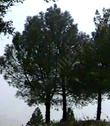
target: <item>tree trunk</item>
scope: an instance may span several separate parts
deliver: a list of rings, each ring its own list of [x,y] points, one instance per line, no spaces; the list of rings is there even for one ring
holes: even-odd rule
[[[46,100],[45,107],[46,107],[45,120],[46,124],[50,124],[50,108],[51,104],[50,106],[51,102],[50,104],[50,98],[47,98]]]
[[[97,115],[96,120],[100,120],[101,114],[101,107],[102,99],[101,92],[98,92],[98,96],[97,107]]]
[[[63,79],[62,84],[62,90],[63,104],[63,116],[62,120],[64,123],[67,119],[67,106],[66,93],[66,89],[65,85],[66,81],[67,80]]]

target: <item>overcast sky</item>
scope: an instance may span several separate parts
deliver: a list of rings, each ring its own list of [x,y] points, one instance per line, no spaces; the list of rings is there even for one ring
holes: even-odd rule
[[[22,122],[24,125],[29,119],[35,107],[28,107],[24,101],[19,99],[15,97],[16,89],[12,88],[14,87],[9,87],[5,80],[4,80],[2,76],[0,76],[0,85],[1,83],[0,90],[0,126],[21,126]],[[74,20],[78,25],[79,30],[85,32],[89,34],[94,30],[94,27],[93,18],[95,14],[95,10],[97,9],[101,11],[103,7],[104,8],[109,8],[110,6],[110,0],[58,0],[57,4],[62,10],[62,11],[66,10],[69,11],[72,16]],[[31,16],[36,15],[41,11],[44,11],[45,13],[46,8],[50,7],[53,3],[54,2],[46,3],[42,0],[27,0],[23,3],[25,4],[19,4],[11,8],[8,13],[6,17],[6,20],[13,20],[13,24],[17,31],[23,32],[22,31],[24,27],[24,24],[27,16]],[[96,110],[96,105],[89,105],[89,107],[86,107],[82,109],[84,110],[78,109],[74,109],[75,113],[75,116],[78,118],[83,118],[87,116],[91,117],[95,116]],[[0,46],[0,55],[4,54],[3,53],[4,48],[7,43],[11,43],[11,37],[9,36],[6,37],[2,36],[1,38],[0,36],[1,41]],[[102,116],[104,119],[108,115],[110,120],[110,113],[109,111],[110,101],[104,101],[103,104],[102,112]],[[57,119],[61,118],[61,112],[56,112],[52,113],[52,119]],[[41,107],[41,108],[44,113],[44,107]]]

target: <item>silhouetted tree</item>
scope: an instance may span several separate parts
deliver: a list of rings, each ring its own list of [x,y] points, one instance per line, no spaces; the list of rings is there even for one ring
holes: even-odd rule
[[[63,121],[66,121],[67,119],[67,88],[67,72],[69,77],[69,73],[66,71],[70,71],[70,69],[72,62],[74,58],[74,49],[71,47],[74,47],[77,43],[77,25],[75,24],[73,24],[73,20],[69,13],[67,12],[61,13],[60,9],[57,9],[57,13],[58,13],[62,15],[60,16],[57,14],[53,17],[52,14],[52,10],[50,10],[51,12],[49,16],[48,14],[48,18],[51,24],[50,27],[53,31],[55,30],[54,34],[52,34],[52,39],[53,37],[56,47],[56,70],[59,82],[58,83],[57,85],[58,93],[59,91],[62,97],[63,107]],[[53,22],[51,21],[51,18],[56,20],[52,20],[56,22]],[[72,60],[67,62],[66,62],[67,60]]]
[[[62,13],[60,9],[59,9],[55,4],[53,8],[51,7],[47,9],[46,13],[40,12],[39,15],[32,17],[28,17],[25,26],[25,28],[22,34],[18,33],[16,33],[13,39],[13,44],[6,47],[4,56],[2,57],[1,58],[3,62],[1,62],[4,76],[10,84],[18,89],[17,94],[17,96],[22,96],[23,99],[30,105],[42,103],[44,103],[46,107],[46,123],[50,123],[50,109],[52,102],[52,98],[54,94],[56,91],[57,85],[61,84],[60,85],[60,90],[65,87],[64,83],[60,84],[59,78],[61,77],[59,73],[58,64],[59,60],[67,53],[68,54],[70,48],[76,41],[77,27],[73,23],[73,21],[71,17],[68,12],[66,12]],[[64,97],[64,95],[62,92],[62,96]],[[65,102],[64,98],[62,102]],[[66,112],[64,109],[62,110]],[[66,105],[62,106],[65,107]],[[66,93],[65,96],[66,98]]]
[[[103,13],[101,17],[101,15],[98,11],[97,9],[96,14],[96,15],[94,19],[95,24],[96,26],[96,30],[93,34],[93,38],[95,47],[97,66],[96,68],[97,70],[96,74],[97,78],[96,77],[97,81],[96,82],[98,86],[97,85],[98,95],[98,99],[97,116],[97,120],[100,120],[101,112],[101,108],[102,96],[103,94],[108,92],[110,88],[110,78],[109,80],[110,76],[110,61],[109,57],[110,53],[110,41],[109,43],[110,37],[110,9],[103,9]]]
[[[2,33],[6,34],[7,33],[12,34],[12,32],[14,29],[12,26],[12,21],[4,21],[4,17],[10,7],[14,6],[16,3],[23,3],[24,0],[0,0],[0,35]],[[51,1],[55,2],[55,0],[43,0],[47,2]]]
[[[14,29],[12,27],[12,21],[4,21],[4,17],[10,7],[14,5],[14,4],[19,2],[23,2],[23,0],[0,0],[0,35],[2,33],[6,34],[7,33],[12,34],[12,32]]]
[[[75,121],[74,113],[72,109],[70,108],[68,108],[67,113],[67,120],[70,121]]]
[[[33,113],[32,116],[26,125],[27,126],[38,126],[43,124],[44,123],[43,120],[43,116],[38,106]]]
[[[97,10],[96,12],[96,16],[94,19],[96,26],[96,30],[93,34],[93,36],[91,42],[85,44],[81,50],[79,58],[80,58],[79,62],[76,66],[76,71],[75,75],[77,76],[78,83],[81,83],[82,87],[82,90],[84,93],[86,95],[93,99],[97,98],[97,115],[96,119],[99,120],[100,120],[101,113],[101,109],[102,95],[107,93],[108,91],[109,93],[110,87],[109,83],[110,81],[110,69],[109,65],[110,61],[109,59],[110,49],[110,45],[109,41],[110,37],[110,26],[109,24],[110,10],[103,9],[103,14],[102,18],[100,14]]]
[[[92,91],[91,92],[91,88],[89,88],[90,81],[88,80],[90,80],[89,75],[90,77],[89,71],[90,73],[90,67],[92,70],[93,63],[92,65],[93,61],[92,61],[94,57],[93,52],[94,52],[93,47],[93,42],[89,36],[82,32],[79,32],[78,35],[78,43],[74,49],[75,53],[74,58],[76,59],[72,60],[75,62],[72,62],[71,69],[69,69],[68,79],[68,83],[69,83],[67,87],[69,95],[71,96],[74,103],[74,104],[84,106],[93,101],[94,95]]]

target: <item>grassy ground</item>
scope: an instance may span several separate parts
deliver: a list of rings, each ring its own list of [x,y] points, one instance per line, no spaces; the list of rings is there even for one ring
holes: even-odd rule
[[[110,122],[101,121],[97,121],[89,120],[87,121],[76,121],[74,122],[70,121],[72,122],[58,123],[54,123],[50,125],[52,126],[110,126]]]

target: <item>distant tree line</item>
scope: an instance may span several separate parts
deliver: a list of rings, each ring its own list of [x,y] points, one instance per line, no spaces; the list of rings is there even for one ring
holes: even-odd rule
[[[41,12],[37,15],[32,17],[28,17],[24,26],[24,29],[22,33],[16,32],[13,36],[12,44],[6,46],[4,55],[0,57],[0,64],[1,72],[9,84],[10,85],[17,88],[17,92],[16,95],[23,98],[26,103],[31,106],[34,105],[44,104],[46,109],[45,116],[45,121],[48,125],[50,122],[50,110],[51,106],[56,105],[62,105],[63,114],[62,119],[63,123],[68,120],[68,116],[67,112],[69,103],[75,104],[86,105],[96,99],[97,99],[97,111],[96,120],[100,120],[101,114],[101,104],[103,99],[103,95],[106,95],[109,99],[110,85],[110,57],[109,59],[110,51],[110,41],[109,43],[110,35],[110,9],[103,9],[103,14],[101,15],[97,9],[94,21],[96,27],[94,32],[92,32],[92,37],[90,37],[85,33],[79,31],[70,14],[66,11],[62,12],[60,8],[59,9],[56,4],[54,6],[47,9],[45,13]]]

